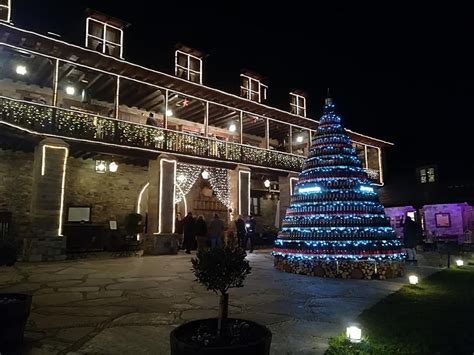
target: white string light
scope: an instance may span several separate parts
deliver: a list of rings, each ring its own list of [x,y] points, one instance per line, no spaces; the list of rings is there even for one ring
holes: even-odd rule
[[[189,192],[194,185],[196,181],[199,177],[202,168],[199,166],[187,164],[179,163],[177,165],[176,182],[175,182],[178,188],[176,191],[175,199],[175,203],[180,203],[183,199]]]
[[[209,173],[209,182],[213,190],[216,194],[217,199],[225,206],[230,209],[230,177],[227,169],[223,168],[208,168]]]

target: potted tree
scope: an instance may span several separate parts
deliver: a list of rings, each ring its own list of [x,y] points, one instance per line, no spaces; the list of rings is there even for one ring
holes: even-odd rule
[[[192,259],[192,270],[198,281],[208,289],[219,295],[219,313],[217,318],[204,319],[192,321],[179,326],[170,333],[171,355],[190,355],[195,354],[206,355],[211,354],[215,355],[220,354],[232,355],[243,354],[269,354],[272,334],[268,328],[255,322],[240,319],[228,318],[228,308],[229,300],[228,289],[236,287],[243,287],[243,282],[251,270],[249,263],[245,258],[246,254],[243,249],[227,246],[223,248],[204,249],[197,252],[197,257]]]

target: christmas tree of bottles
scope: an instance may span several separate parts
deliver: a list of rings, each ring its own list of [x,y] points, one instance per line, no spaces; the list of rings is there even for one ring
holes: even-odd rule
[[[379,201],[377,193],[363,168],[350,139],[341,124],[341,119],[335,112],[335,106],[329,97],[325,102],[323,114],[303,169],[301,173],[273,250],[275,267],[283,271],[317,276],[350,278],[381,279],[401,276],[403,272],[403,254],[400,242],[384,213],[384,208]]]

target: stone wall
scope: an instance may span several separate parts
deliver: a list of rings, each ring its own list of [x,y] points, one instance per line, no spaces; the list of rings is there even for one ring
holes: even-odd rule
[[[256,229],[258,233],[263,233],[266,228],[270,227],[270,229],[275,228],[275,216],[276,216],[278,200],[264,197],[260,197],[260,215],[255,217],[256,223]]]
[[[29,227],[31,206],[32,185],[33,177],[33,153],[16,152],[0,149],[0,210],[5,211],[12,212],[12,226],[11,233],[17,238],[22,238],[30,236],[31,232]]]
[[[465,210],[471,210],[471,207],[465,203],[460,203],[456,204],[448,204],[426,205],[422,209],[424,217],[426,232],[436,236],[463,236],[468,226],[468,221],[464,219],[466,215]],[[438,214],[445,214],[449,219],[449,226],[444,227],[438,226],[436,220]],[[445,222],[440,217],[439,222]]]
[[[101,174],[95,172],[95,160],[90,159],[86,160],[73,158],[69,158],[67,170],[65,208],[69,205],[87,205],[92,207],[91,218],[92,223],[107,224],[109,220],[116,220],[119,226],[123,226],[126,215],[130,213],[136,212],[137,199],[140,191],[147,182],[148,178],[148,168],[131,165],[120,164],[117,173],[111,173],[109,172]],[[67,218],[67,208],[65,211],[65,218]]]

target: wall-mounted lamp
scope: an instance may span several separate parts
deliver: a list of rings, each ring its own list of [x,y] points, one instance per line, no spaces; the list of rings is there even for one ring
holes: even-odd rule
[[[229,132],[236,132],[237,128],[236,124],[235,123],[231,123],[229,126]]]
[[[166,111],[166,116],[168,117],[173,116],[173,111],[169,109],[167,110]]]
[[[264,182],[264,186],[267,188],[270,188],[271,184],[270,180],[268,179],[267,178]]]
[[[107,169],[107,166],[105,161],[101,160],[96,160],[95,172],[96,171],[98,173],[105,173]]]
[[[109,171],[113,173],[117,172],[118,168],[118,164],[116,162],[112,161],[109,165]]]

